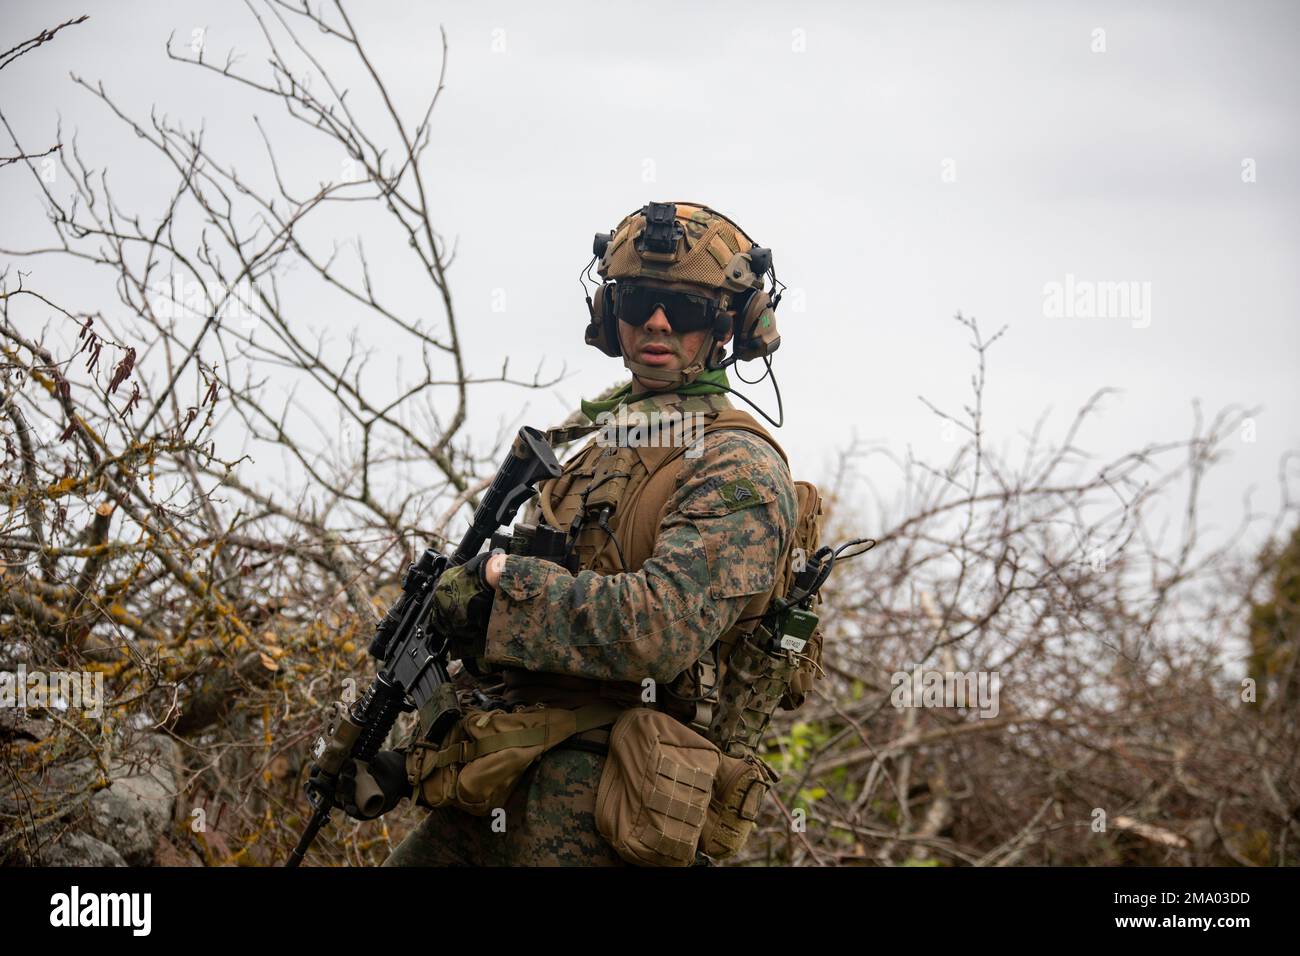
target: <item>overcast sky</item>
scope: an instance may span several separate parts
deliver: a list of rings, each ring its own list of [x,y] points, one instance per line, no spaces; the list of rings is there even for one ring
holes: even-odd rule
[[[1234,523],[1245,487],[1258,485],[1257,505],[1276,505],[1279,458],[1299,446],[1300,146],[1300,7],[1293,3],[748,3],[369,3],[351,10],[405,112],[417,110],[437,80],[442,24],[451,50],[426,166],[440,230],[459,244],[450,279],[473,370],[495,372],[504,350],[529,369],[539,356],[573,374],[546,396],[493,386],[477,394],[474,427],[492,429],[529,399],[527,420],[544,426],[621,375],[621,365],[582,344],[585,310],[576,278],[590,256],[591,236],[649,200],[698,199],[726,213],[772,251],[780,278],[793,290],[778,315],[784,343],[775,358],[787,421],[778,435],[802,475],[817,478],[852,436],[937,459],[952,451],[917,394],[956,412],[968,398],[972,353],[952,314],[974,315],[988,332],[1010,327],[990,355],[985,405],[991,442],[1012,449],[1049,406],[1048,435],[1060,435],[1075,409],[1102,385],[1122,388],[1079,441],[1098,456],[1189,434],[1194,398],[1210,413],[1230,404],[1261,407],[1254,442],[1238,440],[1208,491],[1220,527]],[[95,166],[108,164],[124,195],[157,196],[158,181],[106,110],[66,75],[102,80],[120,103],[143,117],[152,105],[195,126],[206,120],[211,143],[243,169],[265,164],[250,110],[222,81],[166,59],[163,41],[202,29],[209,56],[244,50],[250,71],[265,59],[253,20],[240,3],[5,1],[2,48],[83,11],[92,18],[0,74],[2,107],[28,147],[49,145],[57,113]],[[48,238],[28,174],[10,167],[0,178],[0,246],[32,245]],[[1087,317],[1082,283],[1133,282],[1128,315]],[[285,161],[330,179],[342,158],[302,149]],[[397,259],[385,279],[417,302],[429,292]],[[898,481],[882,461],[872,479],[885,491]],[[30,260],[35,279],[57,275],[51,260]],[[765,409],[774,406],[767,384],[747,391]],[[1050,283],[1072,296],[1055,316]],[[345,326],[357,319],[343,311],[320,318]],[[507,310],[493,312],[493,290],[505,290]]]

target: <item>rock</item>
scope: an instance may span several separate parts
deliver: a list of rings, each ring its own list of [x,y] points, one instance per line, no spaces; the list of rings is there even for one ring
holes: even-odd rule
[[[179,847],[165,838],[160,838],[157,844],[154,861],[154,865],[160,867],[203,867],[203,862],[195,852],[186,847]]]
[[[154,862],[160,844],[172,832],[180,763],[177,745],[169,737],[153,735],[133,741],[130,750],[109,756],[109,786],[95,793],[66,821],[77,829],[60,837],[58,843],[40,851],[54,865],[116,865],[147,866]],[[97,763],[92,758],[82,758],[63,765],[50,766],[35,780],[30,781],[21,802],[11,793],[0,791],[0,811],[16,815],[24,806],[35,805],[44,813],[73,803],[78,794],[84,794],[102,775]],[[170,865],[183,865],[178,859]]]
[[[115,848],[130,866],[146,866],[153,863],[159,840],[170,828],[173,818],[177,785],[175,774],[177,759],[174,742],[170,738],[154,735],[132,750],[129,763],[125,756],[114,760],[111,766],[112,784],[94,795],[89,804],[90,834]]]
[[[46,719],[36,719],[29,716],[26,711],[9,707],[0,707],[0,738],[11,739],[43,740],[53,732],[53,721]]]
[[[39,863],[48,866],[71,867],[124,867],[128,864],[114,847],[83,832],[71,831],[64,834],[59,842],[43,849]]]

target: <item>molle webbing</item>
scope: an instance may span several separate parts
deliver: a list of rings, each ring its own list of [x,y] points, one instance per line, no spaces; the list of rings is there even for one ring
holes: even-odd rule
[[[671,467],[674,462],[681,462],[687,449],[682,446],[666,449],[644,449],[648,452],[668,452],[650,461],[648,473],[626,490],[622,508],[615,512],[612,522],[613,531],[622,543],[629,569],[636,570],[652,553],[667,503],[685,480],[684,463],[675,468]],[[729,408],[723,410],[705,426],[705,433],[726,429],[744,431],[759,436],[769,443],[784,461],[788,461],[783,450],[771,435],[746,412]],[[723,646],[720,663],[725,664],[730,648],[740,636],[753,628],[756,622],[753,618],[762,612],[770,601],[772,590],[765,594],[755,595],[742,611],[740,622],[720,638]],[[780,586],[784,567],[777,569],[773,590]]]
[[[724,682],[718,709],[708,736],[733,757],[755,752],[798,669],[798,661],[792,656],[778,656],[766,652],[749,640],[743,640],[730,654],[727,661],[728,679]]]
[[[592,516],[605,507],[609,532],[588,520],[575,541],[582,569],[601,573],[636,572],[652,554],[667,504],[686,479],[687,445],[606,447],[593,443],[582,450],[566,465],[563,476],[542,483],[537,504],[543,519],[552,526],[569,531],[576,517]],[[571,708],[591,702],[630,700],[632,706],[639,705],[639,687],[575,677],[525,672],[505,669],[509,703],[544,703]],[[703,423],[701,434],[726,429],[745,431],[765,439],[786,462],[786,455],[774,438],[745,411],[713,404],[714,396],[696,396],[682,404],[671,400],[658,407],[660,411],[698,409],[712,418]],[[756,594],[741,614],[742,621],[721,637],[720,657],[724,665],[733,644],[756,625],[754,618],[766,607],[772,594]],[[682,715],[685,723],[707,727],[715,714],[707,703],[690,707],[696,713]],[[696,695],[714,688],[722,673],[715,670],[698,675],[708,686],[695,688]],[[572,426],[559,436],[568,440],[578,430],[596,431],[599,426]],[[612,543],[615,537],[621,545],[624,568]],[[583,508],[582,492],[590,490]]]

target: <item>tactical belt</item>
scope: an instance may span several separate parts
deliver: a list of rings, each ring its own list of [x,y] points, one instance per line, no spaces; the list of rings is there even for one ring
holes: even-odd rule
[[[610,734],[608,730],[596,729],[574,735],[558,745],[555,749],[566,749],[579,750],[600,755],[607,755],[609,748]]]
[[[574,709],[593,703],[613,703],[625,706],[644,706],[641,700],[642,685],[632,682],[612,682],[574,676],[529,671],[508,667],[501,670],[502,687],[501,696],[509,704],[537,704]]]

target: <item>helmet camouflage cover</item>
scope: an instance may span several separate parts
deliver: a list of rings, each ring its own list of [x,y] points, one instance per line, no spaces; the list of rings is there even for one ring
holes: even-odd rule
[[[664,204],[675,207],[672,226],[678,237],[671,251],[656,251],[642,239],[647,227],[647,206],[625,217],[614,231],[597,268],[598,274],[607,281],[643,278],[663,282],[683,282],[732,293],[762,288],[763,276],[754,272],[748,254],[755,243],[732,222],[708,207],[695,203]]]

